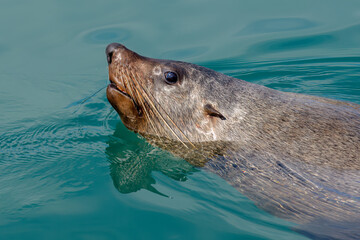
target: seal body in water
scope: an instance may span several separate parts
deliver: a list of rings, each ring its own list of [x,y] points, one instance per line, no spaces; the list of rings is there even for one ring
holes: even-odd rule
[[[110,83],[107,89],[108,100],[118,113],[126,127],[144,136],[150,143],[163,148],[185,159],[194,165],[205,168],[219,175],[255,202],[258,206],[275,215],[303,225],[302,231],[311,236],[342,238],[360,237],[357,225],[360,221],[360,105],[317,97],[279,91],[230,77],[207,68],[184,62],[147,58],[136,53],[117,43],[112,43],[106,48]]]

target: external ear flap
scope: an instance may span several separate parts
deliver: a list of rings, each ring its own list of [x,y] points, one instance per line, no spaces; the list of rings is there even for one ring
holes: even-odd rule
[[[217,117],[221,119],[222,120],[226,120],[226,118],[217,110],[210,104],[206,104],[205,106],[204,104],[204,110],[206,114],[213,117]]]

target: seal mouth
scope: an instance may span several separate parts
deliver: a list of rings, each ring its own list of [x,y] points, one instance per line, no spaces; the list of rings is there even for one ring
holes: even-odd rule
[[[113,89],[123,95],[128,97],[129,98],[133,100],[131,96],[127,93],[125,91],[123,87],[116,84],[114,81],[110,80],[110,82],[109,87]]]
[[[122,95],[127,97],[128,98],[133,102],[134,106],[135,107],[137,111],[139,116],[142,116],[142,112],[141,107],[140,107],[132,96],[126,92],[125,88],[122,84],[118,84],[111,78],[109,78],[110,84],[109,83],[108,87],[114,90]]]

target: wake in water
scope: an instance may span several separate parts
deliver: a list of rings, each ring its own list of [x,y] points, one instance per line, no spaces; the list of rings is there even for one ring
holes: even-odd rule
[[[11,124],[15,126],[0,136],[0,166],[1,170],[0,183],[1,219],[0,224],[21,219],[28,211],[38,207],[43,206],[52,201],[63,199],[89,188],[93,184],[93,179],[84,179],[82,178],[93,171],[95,166],[105,165],[97,160],[103,156],[107,137],[113,131],[106,127],[112,116],[107,113],[111,112],[104,99],[97,98],[95,103],[85,103],[85,101],[73,105],[79,108],[72,113],[68,110],[56,113],[46,119],[25,120]],[[95,94],[87,98],[87,100],[94,96]]]
[[[168,197],[154,188],[155,180],[152,176],[152,171],[159,171],[177,181],[185,181],[188,173],[196,170],[185,161],[172,157],[168,154],[152,147],[144,141],[140,141],[138,136],[126,130],[124,126],[118,122],[117,115],[107,102],[104,96],[104,87],[89,96],[70,104],[62,111],[52,115],[45,119],[25,120],[11,124],[17,126],[10,129],[0,136],[0,168],[2,173],[0,177],[0,202],[2,207],[0,211],[0,225],[22,219],[28,212],[54,202],[72,197],[89,190],[94,183],[91,175],[99,172],[99,169],[110,168],[110,175],[117,190],[122,193],[129,193],[144,189]],[[109,175],[109,170],[104,172]],[[99,97],[98,93],[102,93]]]

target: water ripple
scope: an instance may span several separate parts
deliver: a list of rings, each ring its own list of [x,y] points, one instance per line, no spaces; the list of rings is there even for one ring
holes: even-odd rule
[[[307,50],[316,49],[316,51],[321,51],[321,49],[338,49],[343,50],[350,49],[354,52],[355,49],[359,50],[358,42],[360,41],[360,23],[352,26],[343,28],[338,30],[334,30],[326,32],[299,36],[284,37],[273,39],[269,39],[255,43],[247,49],[245,55],[248,56],[254,56],[267,54],[274,53],[278,54],[282,52]]]
[[[113,131],[104,125],[103,121],[111,121],[106,118],[110,109],[103,96],[92,102],[84,103],[76,114],[68,114],[70,109],[41,120],[25,120],[13,124],[17,126],[30,126],[13,128],[0,135],[0,165],[2,172],[0,176],[0,197],[2,206],[0,213],[3,217],[1,224],[16,220],[28,211],[47,204],[48,202],[63,199],[70,194],[85,191],[93,184],[91,173],[102,167],[105,163],[98,160],[104,157],[104,152],[109,133]]]
[[[307,94],[360,103],[360,83],[358,80],[358,69],[360,65],[360,57],[356,56],[346,57],[334,57],[325,58],[295,59],[255,62],[247,62],[241,61],[239,57],[202,63],[205,66],[220,71],[231,76],[279,90]]]
[[[254,22],[251,23],[237,33],[236,36],[239,36],[251,34],[260,34],[287,31],[301,30],[311,28],[316,26],[315,22],[309,20],[304,18],[296,18],[293,17],[289,18],[277,18],[258,20]]]
[[[192,47],[188,48],[178,49],[167,51],[161,54],[160,56],[161,58],[170,59],[180,60],[195,57],[201,56],[203,54],[207,51],[209,50],[209,48],[202,46],[204,47]]]
[[[106,45],[112,42],[123,42],[127,40],[132,36],[131,32],[127,29],[122,27],[114,26],[104,26],[99,28],[87,30],[79,34],[80,37],[84,42],[92,44],[97,44]]]

